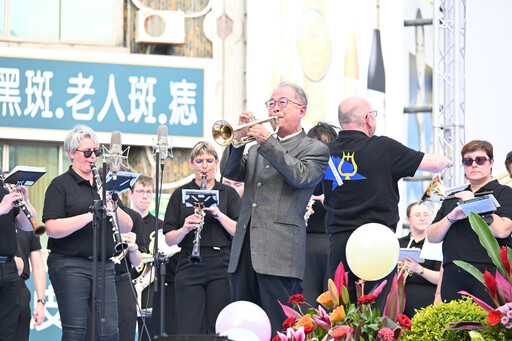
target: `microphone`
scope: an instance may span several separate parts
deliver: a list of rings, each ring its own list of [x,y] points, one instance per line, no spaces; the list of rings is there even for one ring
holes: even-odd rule
[[[168,145],[168,129],[166,125],[160,125],[158,128],[157,149],[158,147],[159,155],[159,159],[164,161],[167,158],[169,146]]]
[[[121,132],[117,131],[114,131],[111,136],[111,142],[109,152],[109,157],[110,169],[112,173],[112,177],[113,181],[117,181],[117,172],[119,172],[121,167],[123,150],[122,149],[121,136]]]

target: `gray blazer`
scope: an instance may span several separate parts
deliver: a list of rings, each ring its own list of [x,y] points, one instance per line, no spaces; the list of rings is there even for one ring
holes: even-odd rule
[[[232,244],[231,256],[228,272],[233,273],[237,268],[246,231],[250,231],[250,243],[252,264],[255,271],[261,274],[299,278],[303,279],[305,267],[306,241],[306,228],[304,218],[307,204],[318,182],[323,178],[329,159],[329,150],[324,143],[307,137],[302,130],[298,135],[282,142],[271,136],[264,144],[251,146],[247,154],[243,155],[244,148],[234,148],[230,146],[225,149],[221,166],[222,175],[232,180],[245,181],[245,187],[241,210]]]

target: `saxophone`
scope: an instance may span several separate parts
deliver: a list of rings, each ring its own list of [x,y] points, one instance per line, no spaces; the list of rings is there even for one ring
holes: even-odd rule
[[[197,203],[195,206],[194,211],[197,215],[198,213],[201,217],[201,221],[196,225],[195,230],[195,237],[193,243],[193,247],[192,252],[188,259],[190,263],[198,263],[202,262],[202,258],[200,255],[200,245],[201,233],[204,226],[204,221],[205,213],[203,209],[203,203]],[[206,173],[201,173],[201,183],[200,190],[205,190],[207,182],[206,177]]]

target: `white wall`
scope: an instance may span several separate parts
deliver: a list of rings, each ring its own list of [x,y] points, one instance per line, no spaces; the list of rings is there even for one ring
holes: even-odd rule
[[[492,173],[496,176],[505,172],[504,161],[506,153],[512,150],[512,107],[511,103],[512,93],[512,22],[510,16],[512,12],[512,2],[508,0],[467,0],[466,5],[467,9],[466,16],[467,29],[466,42],[467,46],[466,67],[466,142],[476,139],[484,139],[492,143],[494,147],[495,165]]]

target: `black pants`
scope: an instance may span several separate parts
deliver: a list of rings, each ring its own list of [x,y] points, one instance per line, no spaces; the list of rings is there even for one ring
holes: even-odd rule
[[[13,260],[7,263],[0,263],[0,341],[11,341],[15,339],[21,302],[21,285],[15,262]]]
[[[250,253],[250,246],[249,235],[246,235],[242,248],[238,266],[236,271],[232,274],[230,283],[232,300],[235,301],[244,300],[252,302],[260,306],[266,313],[271,323],[272,331],[271,337],[278,331],[284,330],[282,324],[287,318],[282,309],[278,301],[286,305],[291,295],[302,293],[302,289],[301,280],[296,278],[277,276],[273,276],[256,273],[252,265]]]
[[[328,290],[329,268],[329,238],[327,234],[323,233],[308,233],[306,243],[306,267],[304,277],[302,284],[304,289],[303,295],[308,303],[314,306],[319,295]]]
[[[215,325],[217,317],[222,309],[231,302],[229,282],[229,276],[227,272],[230,257],[229,248],[225,248],[218,250],[211,248],[201,247],[201,252],[202,262],[194,264],[188,261],[188,250],[182,250],[179,254],[176,272],[176,297],[177,319],[178,335],[208,334],[215,334]]]
[[[30,322],[32,317],[30,305],[31,297],[31,293],[26,284],[24,280],[20,279],[21,287],[21,301],[20,312],[15,341],[28,341],[30,332]]]
[[[459,299],[463,296],[457,292],[461,291],[465,291],[484,301],[494,307],[495,305],[492,300],[484,285],[480,282],[472,275],[453,263],[443,264],[443,276],[441,286],[441,296],[442,300],[450,301]],[[487,270],[495,277],[496,268],[494,264],[482,264],[472,263],[476,268],[482,272]]]

